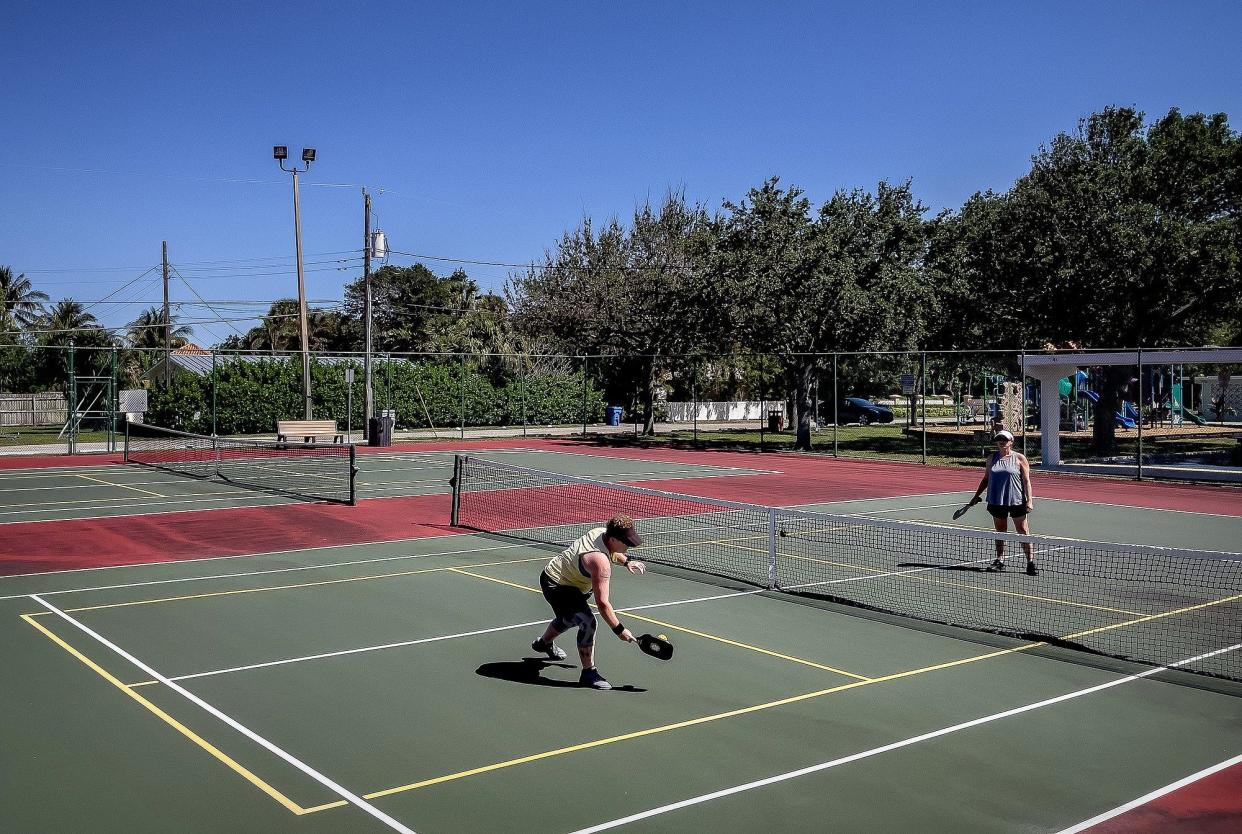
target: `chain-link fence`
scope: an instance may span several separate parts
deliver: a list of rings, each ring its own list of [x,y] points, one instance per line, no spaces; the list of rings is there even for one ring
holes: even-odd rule
[[[976,466],[993,447],[992,435],[1007,428],[1033,462],[1098,471],[1143,473],[1174,468],[1191,479],[1242,466],[1242,362],[1216,348],[1178,352],[904,351],[784,355],[731,352],[674,356],[439,353],[376,355],[371,362],[373,405],[368,415],[363,357],[358,354],[313,354],[309,363],[309,416],[330,421],[357,443],[362,440],[370,416],[391,416],[398,439],[581,433],[622,442],[668,442],[771,450],[799,448],[840,456]],[[202,350],[136,350],[107,345],[36,345],[0,342],[0,452],[84,452],[116,449],[126,420],[204,434],[272,437],[278,421],[307,417],[301,356]]]

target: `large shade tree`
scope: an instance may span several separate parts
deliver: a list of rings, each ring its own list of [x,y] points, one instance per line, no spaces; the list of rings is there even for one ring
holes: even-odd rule
[[[795,408],[798,448],[810,449],[814,382],[821,354],[835,351],[917,346],[935,309],[935,294],[919,270],[926,245],[922,206],[914,199],[910,185],[879,184],[874,194],[860,189],[838,192],[815,213],[799,187],[784,189],[774,177],[737,204],[728,203],[719,248],[719,276],[735,301],[729,309],[748,345],[779,357]]]
[[[372,299],[373,341],[376,350],[391,352],[418,352],[435,350],[443,345],[442,336],[466,311],[471,310],[480,296],[480,287],[461,269],[446,276],[437,275],[420,262],[409,267],[385,266],[371,275]],[[363,279],[359,278],[345,286],[345,312],[354,322],[363,322],[365,289]]]
[[[615,219],[599,228],[587,217],[578,228],[565,234],[541,264],[512,279],[508,291],[519,325],[527,334],[546,337],[553,348],[597,357],[596,364],[607,368],[605,383],[614,390],[636,385],[642,403],[644,431],[654,432],[653,398],[657,377],[671,356],[689,351],[704,342],[707,329],[720,326],[721,318],[715,315],[719,292],[707,278],[708,255],[714,244],[714,221],[701,206],[688,203],[681,193],[670,193],[658,207],[646,203],[637,209],[628,228]]]
[[[1242,142],[1222,115],[1183,115],[1175,109],[1148,127],[1141,113],[1129,108],[1110,108],[1082,120],[1075,132],[1059,134],[1033,158],[1031,168],[1005,196],[975,195],[946,226],[930,257],[932,272],[961,278],[957,303],[975,305],[976,337],[994,347],[1074,346],[1104,348],[1201,344],[1236,334],[1242,315]],[[1133,369],[1103,368],[1098,414],[1117,412]],[[1115,421],[1100,418],[1092,425],[1096,450],[1107,454],[1115,448]]]

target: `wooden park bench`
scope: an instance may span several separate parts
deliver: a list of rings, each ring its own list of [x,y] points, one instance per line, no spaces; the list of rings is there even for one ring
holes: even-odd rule
[[[339,430],[334,420],[289,420],[287,421],[277,421],[277,442],[289,442],[291,438],[300,438],[305,443],[315,443],[319,437],[330,437],[334,443],[344,443],[344,433]]]

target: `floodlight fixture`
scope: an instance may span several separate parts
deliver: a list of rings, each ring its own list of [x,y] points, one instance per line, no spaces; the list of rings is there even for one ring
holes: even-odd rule
[[[316,150],[313,148],[303,148],[302,153],[302,161],[308,165],[316,160]]]
[[[287,146],[273,146],[273,158],[278,161],[282,161],[288,158]]]

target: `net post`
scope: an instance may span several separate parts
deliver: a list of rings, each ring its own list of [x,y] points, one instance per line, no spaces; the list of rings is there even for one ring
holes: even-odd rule
[[[130,429],[128,415],[124,421],[123,459],[124,463],[128,464],[130,461],[129,451],[130,453]]]
[[[460,499],[462,484],[462,475],[464,466],[465,456],[459,454],[454,456],[454,470],[451,483],[452,491],[451,514],[450,521],[451,525],[455,527],[459,526],[460,504]]]
[[[349,506],[356,506],[357,502],[356,485],[356,477],[358,473],[358,469],[356,465],[356,447],[352,442],[349,446]]]
[[[774,508],[768,508],[768,588],[773,589],[777,587],[776,574],[776,544],[777,534],[776,511]]]

